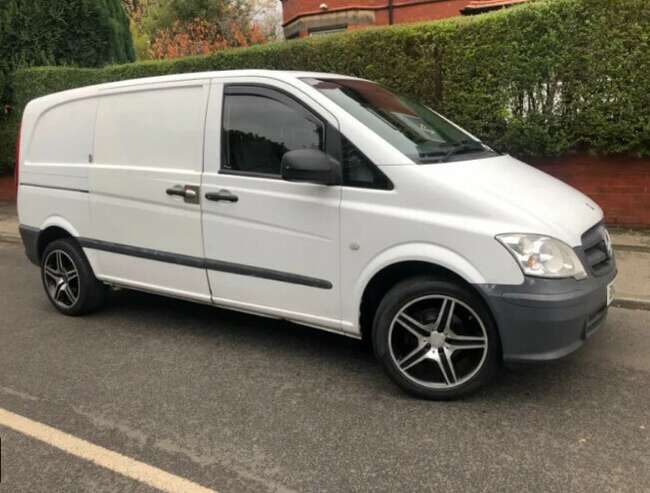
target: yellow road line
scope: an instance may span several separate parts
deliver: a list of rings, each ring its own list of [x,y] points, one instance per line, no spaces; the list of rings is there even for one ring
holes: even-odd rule
[[[0,408],[0,425],[33,438],[102,467],[165,492],[174,493],[216,493],[215,491],[199,485],[193,482],[109,450],[43,424],[29,419]]]

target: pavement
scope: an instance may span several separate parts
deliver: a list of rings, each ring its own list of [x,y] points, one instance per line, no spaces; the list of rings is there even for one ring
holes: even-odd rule
[[[16,207],[15,203],[0,202],[0,241],[13,242],[19,242],[21,241],[18,229],[18,221]]]
[[[612,308],[605,326],[576,353],[555,363],[503,370],[493,383],[469,399],[445,403],[409,398],[390,382],[374,359],[359,341],[286,323],[125,290],[113,293],[104,311],[79,319],[59,315],[45,299],[37,268],[28,263],[20,245],[0,241],[0,429],[1,492],[159,492],[141,480],[118,473],[107,463],[78,457],[89,444],[180,477],[215,492],[382,492],[409,491],[482,492],[650,492],[650,311]],[[44,440],[2,425],[3,409],[74,437],[84,443],[68,453]]]
[[[650,230],[637,230],[621,228],[612,228],[610,232],[614,247],[619,273],[616,282],[616,296],[615,305],[624,307],[650,310]],[[17,242],[21,241],[18,231],[18,224],[15,204],[0,202],[0,241]]]

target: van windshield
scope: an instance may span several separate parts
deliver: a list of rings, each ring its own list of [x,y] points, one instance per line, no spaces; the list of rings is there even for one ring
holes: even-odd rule
[[[496,156],[494,151],[435,112],[423,105],[408,98],[394,94],[382,86],[371,82],[355,79],[334,79],[305,78],[301,79],[329,98],[404,154],[418,164],[425,164]]]

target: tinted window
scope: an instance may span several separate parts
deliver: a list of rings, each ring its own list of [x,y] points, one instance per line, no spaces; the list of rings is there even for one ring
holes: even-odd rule
[[[392,188],[391,183],[381,171],[355,146],[346,138],[341,135],[341,151],[343,178],[343,185],[348,186],[367,188],[388,189]]]
[[[494,152],[435,112],[423,105],[406,97],[395,94],[380,85],[357,79],[319,79],[307,78],[303,79],[415,162],[421,164],[452,160],[469,159],[494,156]]]
[[[322,123],[305,108],[295,101],[279,92],[259,87],[231,86],[226,89],[223,112],[223,161],[222,168],[241,172],[280,175],[280,164],[283,155],[290,150],[310,148],[324,150],[324,128]]]

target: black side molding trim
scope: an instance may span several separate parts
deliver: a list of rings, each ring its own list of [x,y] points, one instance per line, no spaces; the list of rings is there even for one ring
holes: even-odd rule
[[[332,283],[326,280],[279,271],[240,264],[209,259],[205,259],[205,269],[224,272],[277,281],[323,289],[332,289]]]
[[[40,188],[51,189],[56,190],[69,191],[83,193],[89,193],[89,190],[85,189],[80,189],[65,187],[45,185],[22,182],[21,181],[20,186],[26,186]]]
[[[178,254],[104,241],[87,238],[77,238],[82,247],[141,258],[180,265],[259,278],[323,289],[332,289],[333,285],[330,281],[285,272],[235,263]]]
[[[205,268],[205,263],[203,259],[196,257],[184,255],[169,253],[157,250],[149,249],[88,238],[80,237],[77,239],[82,247],[141,258],[163,262],[199,268]]]
[[[36,265],[40,265],[38,251],[38,241],[41,229],[24,225],[19,225],[19,232],[21,236],[25,250],[26,255],[31,262]]]

